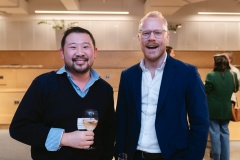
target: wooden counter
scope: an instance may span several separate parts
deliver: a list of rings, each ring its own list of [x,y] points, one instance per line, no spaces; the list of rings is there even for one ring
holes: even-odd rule
[[[63,63],[59,53],[59,51],[0,51],[0,128],[8,128],[11,121],[12,117],[26,90],[29,86],[34,78],[39,75],[43,73],[58,69],[63,66]],[[117,101],[118,87],[122,70],[138,62],[142,59],[142,55],[141,51],[99,51],[93,67],[100,75],[104,79],[112,85],[114,91],[115,107]],[[176,58],[187,63],[193,64],[198,67],[198,71],[200,75],[203,82],[204,82],[207,74],[212,71],[213,61],[213,55],[221,52],[217,51],[175,51]],[[240,122],[230,122],[229,126],[230,132],[230,140],[240,140]],[[234,60],[234,64],[240,64],[240,55],[235,54]],[[238,98],[238,102],[240,106],[240,92],[237,93]]]
[[[1,96],[0,105],[0,124],[4,126],[5,124],[5,126],[10,124],[14,114],[22,98],[26,91],[26,88],[9,88],[5,89],[0,89],[0,98]]]

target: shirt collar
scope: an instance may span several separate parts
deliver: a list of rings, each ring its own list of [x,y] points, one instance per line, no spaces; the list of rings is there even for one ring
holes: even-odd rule
[[[93,79],[95,81],[99,79],[100,77],[100,76],[96,71],[91,68],[90,70],[90,74],[91,78],[90,77],[91,82]],[[57,74],[61,74],[66,73],[68,77],[72,77],[71,76],[67,71],[65,67],[66,66],[61,67],[56,73]]]

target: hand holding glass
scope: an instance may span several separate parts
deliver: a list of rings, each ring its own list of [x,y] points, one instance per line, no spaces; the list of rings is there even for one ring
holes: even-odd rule
[[[95,129],[98,123],[98,112],[95,110],[91,109],[87,109],[84,111],[83,122],[84,126],[87,130],[92,131]],[[95,148],[91,146],[91,147],[87,149],[95,149]]]

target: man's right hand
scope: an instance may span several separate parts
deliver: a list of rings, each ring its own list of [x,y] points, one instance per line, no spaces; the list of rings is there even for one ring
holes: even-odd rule
[[[94,142],[94,132],[92,131],[73,131],[75,132],[63,133],[60,146],[68,146],[73,148],[84,149],[89,148]]]

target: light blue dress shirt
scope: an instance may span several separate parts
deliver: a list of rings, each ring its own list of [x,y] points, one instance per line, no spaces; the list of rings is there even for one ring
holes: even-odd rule
[[[99,75],[95,70],[91,69],[90,70],[90,79],[87,83],[84,89],[84,91],[81,91],[81,90],[74,82],[71,77],[71,76],[66,70],[65,66],[61,67],[56,73],[57,74],[62,74],[67,73],[67,76],[74,89],[75,89],[79,96],[83,97],[81,98],[85,97],[88,92],[90,87],[101,77]],[[65,130],[61,128],[51,128],[47,137],[47,139],[45,143],[45,146],[48,151],[56,151],[60,149],[60,144],[62,137],[63,134]]]

